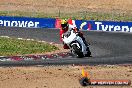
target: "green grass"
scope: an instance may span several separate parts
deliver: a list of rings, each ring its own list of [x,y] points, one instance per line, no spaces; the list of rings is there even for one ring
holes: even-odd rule
[[[23,17],[30,17],[43,18],[44,17],[49,18],[53,18],[57,16],[56,14],[51,14],[39,12],[30,12],[16,11],[0,11],[0,16],[10,16]]]
[[[64,18],[68,18],[72,17],[73,19],[86,20],[93,20],[97,21],[95,20],[106,21],[132,21],[132,17],[131,14],[124,14],[118,13],[120,14],[115,13],[111,13],[95,12],[87,12],[83,11],[85,12],[70,13],[60,13],[62,12],[58,13],[54,13],[50,14],[51,13],[36,12],[30,12],[14,11],[0,11],[0,16],[10,16],[25,17],[29,17],[44,18],[57,18],[55,17]]]
[[[33,54],[49,52],[53,51],[58,50],[58,47],[51,45],[47,43],[40,42],[28,40],[21,40],[10,38],[6,38],[0,37],[0,56],[7,56],[18,55]]]

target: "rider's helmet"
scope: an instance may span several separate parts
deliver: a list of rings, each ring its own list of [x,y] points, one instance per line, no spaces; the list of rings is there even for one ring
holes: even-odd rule
[[[68,21],[66,19],[62,19],[64,20],[61,20],[61,24],[62,30],[66,30],[68,26]]]

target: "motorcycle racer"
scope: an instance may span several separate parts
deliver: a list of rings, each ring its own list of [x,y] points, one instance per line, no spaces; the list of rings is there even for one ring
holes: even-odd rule
[[[86,42],[85,38],[83,37],[83,33],[79,31],[79,29],[74,25],[69,24],[68,20],[64,19],[62,19],[61,22],[60,37],[60,41],[62,41],[63,43],[63,47],[64,49],[68,49],[70,48],[66,45],[68,44],[65,44],[62,39],[62,35],[68,31],[69,30],[73,29],[74,31],[79,33],[79,35],[82,39],[86,46],[88,46],[88,44]]]

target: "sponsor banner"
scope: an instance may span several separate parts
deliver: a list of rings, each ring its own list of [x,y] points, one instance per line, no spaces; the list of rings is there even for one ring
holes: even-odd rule
[[[108,31],[113,31],[118,32],[116,31],[123,32],[132,32],[132,22],[116,22],[104,21],[100,21],[96,22],[96,20],[93,25],[93,29],[92,27],[93,31],[95,28],[95,30]]]
[[[22,17],[14,17],[4,16],[0,16],[0,26],[15,27],[20,27],[35,28],[55,28],[55,19],[49,18],[36,18]]]
[[[94,21],[81,20],[75,20],[75,23],[77,27],[81,30],[93,30],[93,27]]]
[[[77,27],[81,30],[88,30],[103,31],[109,31],[112,32],[110,31],[118,32],[116,31],[123,32],[132,32],[132,22],[121,22],[107,21],[95,21],[81,20],[73,20],[69,22],[71,26],[71,24],[77,25],[75,26]],[[59,28],[60,27],[59,23],[60,25],[60,19],[59,21],[57,18],[56,23],[58,26],[55,28]],[[69,20],[71,20],[70,18]]]
[[[0,16],[0,26],[15,27],[19,27],[34,28],[57,28],[57,29],[61,27],[61,19],[57,18],[58,19],[48,18],[38,18],[22,17],[16,17],[4,16]],[[132,22],[122,22],[106,21],[96,21],[80,20],[75,20],[69,19],[68,21],[71,27],[75,27],[75,26],[77,27],[81,30],[88,30],[103,31],[113,31],[118,32],[116,31],[123,32],[132,32]]]
[[[76,20],[75,22],[78,28],[85,30],[90,30],[105,31],[109,31],[112,32],[110,31],[118,32],[116,31],[123,32],[132,32],[132,22],[116,22],[112,21],[114,22],[110,21],[86,21]]]

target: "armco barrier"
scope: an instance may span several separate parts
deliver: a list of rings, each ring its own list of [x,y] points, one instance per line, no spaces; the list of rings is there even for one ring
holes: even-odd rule
[[[0,26],[16,27],[20,27],[35,28],[54,28],[55,26],[55,19],[49,18],[36,18],[22,17],[16,17],[4,16],[0,16]]]

